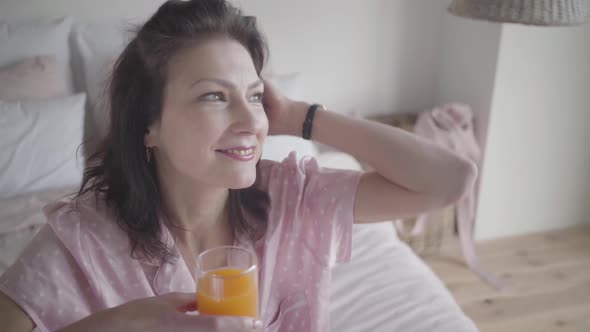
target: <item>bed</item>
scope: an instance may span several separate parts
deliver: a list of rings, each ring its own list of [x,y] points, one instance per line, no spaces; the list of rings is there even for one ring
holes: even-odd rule
[[[65,143],[101,135],[105,128],[101,97],[108,68],[125,39],[124,35],[107,26],[78,23],[73,17],[64,19],[14,23],[0,22],[0,68],[5,68],[19,61],[42,55],[53,54],[61,63],[70,64],[63,71],[62,80],[46,80],[52,87],[61,86],[68,92],[44,90],[45,99],[33,101],[9,100],[0,93],[0,107],[2,111],[17,107],[20,113],[36,114],[37,118],[8,118],[0,112],[0,184],[0,274],[16,259],[21,251],[45,222],[41,209],[46,204],[76,190],[76,184],[80,182],[85,150],[64,154],[59,151],[75,149]],[[460,309],[442,283],[433,273],[397,236],[391,221],[370,225],[354,225],[352,262],[334,268],[330,310],[332,331],[339,332],[388,331],[433,331],[466,332],[478,330]],[[299,156],[314,155],[322,166],[355,169],[360,169],[360,165],[352,157],[339,152],[318,152],[318,148],[309,142],[290,137],[273,137],[265,145],[263,159],[281,160],[292,150],[296,150]],[[300,75],[295,73],[273,76],[274,83],[289,97],[298,98],[301,92]],[[0,69],[0,89],[13,72],[3,73]],[[40,78],[23,83],[23,88],[40,83]],[[31,72],[15,70],[18,75],[27,75]],[[23,174],[28,174],[34,181],[25,181]],[[53,153],[43,153],[47,149],[54,149]],[[38,128],[40,122],[46,127]]]
[[[390,222],[373,225],[355,225],[353,236],[353,244],[352,259],[350,263],[336,267],[333,273],[333,280],[331,292],[331,329],[336,332],[379,331],[410,331],[415,332],[438,331],[454,331],[459,332],[478,331],[472,321],[466,317],[442,283],[426,265],[411,250],[407,245],[398,239]]]

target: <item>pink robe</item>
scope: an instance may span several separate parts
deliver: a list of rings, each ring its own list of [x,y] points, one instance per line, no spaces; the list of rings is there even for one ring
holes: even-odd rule
[[[161,265],[130,257],[130,246],[126,234],[115,224],[113,216],[100,195],[89,193],[70,201],[60,201],[44,208],[49,222],[32,241],[19,258],[0,278],[0,290],[17,303],[43,332],[54,331],[99,311],[137,299],[174,292],[196,292],[196,287],[188,267],[182,259]],[[350,260],[353,218],[353,204],[361,172],[320,168],[314,158],[298,160],[293,153],[281,163],[262,160],[259,184],[270,196],[272,201],[267,232],[263,239],[255,243],[241,243],[257,254],[260,262],[259,273],[261,316],[266,331],[305,331],[320,332],[329,331],[328,310],[331,267],[338,262]],[[163,240],[179,253],[170,234],[166,229]]]

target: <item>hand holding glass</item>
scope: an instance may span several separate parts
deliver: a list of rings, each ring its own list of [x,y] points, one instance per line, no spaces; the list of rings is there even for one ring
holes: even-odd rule
[[[206,250],[197,257],[197,301],[199,314],[230,316],[238,316],[258,318],[258,268],[255,254],[243,248],[231,246],[226,246]]]

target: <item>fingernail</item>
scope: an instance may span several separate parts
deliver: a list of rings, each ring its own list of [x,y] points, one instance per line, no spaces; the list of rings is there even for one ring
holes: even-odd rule
[[[195,303],[191,303],[186,306],[186,310],[191,311],[196,311],[197,309],[197,304]]]
[[[245,327],[249,329],[259,329],[263,327],[263,325],[262,321],[257,319],[246,318],[242,321],[245,323]]]

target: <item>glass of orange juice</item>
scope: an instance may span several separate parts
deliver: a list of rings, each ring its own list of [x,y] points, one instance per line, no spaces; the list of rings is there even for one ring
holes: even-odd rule
[[[203,252],[197,257],[197,300],[199,313],[207,315],[240,316],[246,317],[259,318],[258,307],[258,265],[256,255],[247,249],[233,246],[226,246],[209,249]]]

